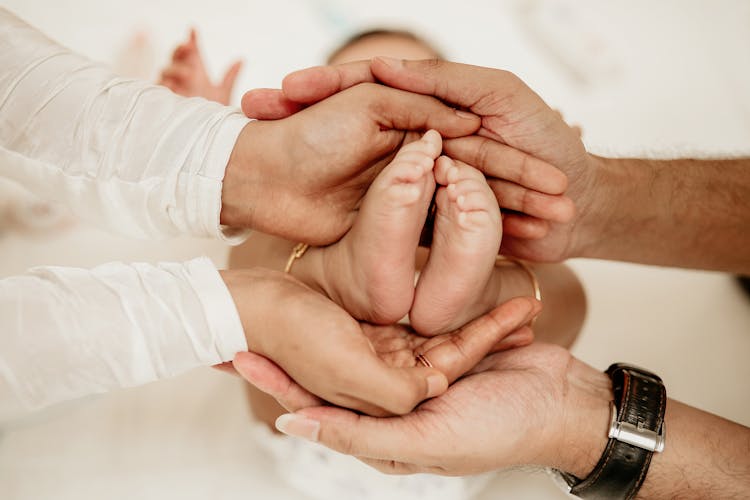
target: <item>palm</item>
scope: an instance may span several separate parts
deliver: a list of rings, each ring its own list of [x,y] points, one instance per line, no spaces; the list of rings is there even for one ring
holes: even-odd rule
[[[404,325],[375,326],[357,322],[343,309],[289,275],[261,269],[225,272],[224,277],[236,303],[250,305],[240,309],[241,319],[246,332],[249,350],[271,359],[304,389],[332,403],[376,415],[406,413],[426,397],[424,379],[426,368],[417,366],[414,349],[421,348],[436,367],[430,372],[443,374],[451,382],[473,367],[506,336],[530,320],[539,310],[525,298],[516,298],[460,329],[445,335],[428,339],[419,336]],[[392,407],[374,404],[383,400],[393,402]],[[251,287],[236,287],[237,283],[251,282]]]
[[[437,467],[434,463],[414,464],[393,464],[396,471],[404,467],[420,466],[422,470],[454,474],[472,474],[524,463],[538,463],[540,450],[529,448],[529,443],[549,443],[554,437],[555,422],[548,421],[552,415],[559,415],[563,392],[563,381],[571,356],[567,350],[551,345],[533,344],[526,347],[503,352],[486,358],[473,373],[453,384],[445,394],[425,402],[408,416],[410,427],[419,431],[420,439],[433,456],[440,457]],[[471,450],[472,458],[469,466],[463,450]],[[461,443],[460,450],[455,448],[455,443]]]

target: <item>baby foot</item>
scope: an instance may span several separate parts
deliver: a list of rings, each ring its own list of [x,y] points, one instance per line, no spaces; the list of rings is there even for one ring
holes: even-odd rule
[[[324,257],[324,273],[330,285],[324,287],[327,294],[356,318],[379,324],[390,324],[404,317],[411,306],[414,294],[415,255],[420,235],[435,187],[435,181],[432,171],[442,148],[441,136],[435,131],[428,131],[421,139],[403,146],[391,162],[377,177],[368,190],[353,227],[340,242],[330,247]]]
[[[433,238],[429,257],[417,284],[413,306],[410,313],[410,321],[415,330],[425,335],[435,335],[453,330],[496,306],[497,295],[487,288],[497,286],[496,281],[491,279],[502,236],[502,225],[498,203],[494,194],[480,171],[466,164],[443,156],[436,161],[434,177],[441,186],[436,195],[437,208]]]

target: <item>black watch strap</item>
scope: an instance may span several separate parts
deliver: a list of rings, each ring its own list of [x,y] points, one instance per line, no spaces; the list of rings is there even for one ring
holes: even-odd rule
[[[607,372],[613,383],[614,402],[608,443],[602,456],[592,472],[582,480],[566,473],[561,474],[571,488],[570,493],[585,499],[629,499],[634,498],[644,481],[653,453],[663,449],[664,441],[664,417],[667,399],[664,384],[657,375],[634,366],[621,363],[610,365]]]

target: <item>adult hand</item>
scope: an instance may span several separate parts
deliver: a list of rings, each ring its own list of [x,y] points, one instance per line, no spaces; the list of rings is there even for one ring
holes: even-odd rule
[[[473,134],[480,126],[479,118],[469,113],[452,109],[433,97],[419,95],[374,84],[364,83],[350,88],[282,120],[250,122],[242,131],[229,161],[224,181],[221,218],[223,224],[253,228],[271,234],[316,245],[324,245],[337,240],[351,227],[362,197],[377,174],[390,160],[406,138],[406,131],[435,129],[445,137],[459,137]]]
[[[406,413],[423,400],[443,393],[451,382],[477,364],[488,352],[530,342],[533,336],[525,324],[539,312],[540,304],[531,298],[517,298],[452,333],[429,339],[417,336],[406,325],[376,326],[358,322],[337,305],[287,274],[259,269],[223,271],[222,275],[237,306],[247,338],[249,350],[270,359],[285,371],[303,388],[326,401],[375,415]],[[423,354],[432,364],[432,368],[424,367],[414,359],[417,354]]]
[[[212,82],[207,71],[197,43],[197,34],[195,29],[191,29],[188,40],[174,50],[170,64],[161,72],[159,84],[167,87],[177,94],[188,97],[201,97],[218,102],[224,105],[228,105],[230,100],[233,87],[242,65],[241,61],[234,62],[227,70],[219,83]]]
[[[296,412],[279,417],[277,427],[283,432],[317,442],[340,452],[353,455],[383,472],[396,474],[425,472],[449,475],[465,475],[525,464],[547,465],[584,477],[594,466],[605,446],[611,395],[611,383],[606,375],[573,358],[568,351],[557,346],[536,343],[529,346],[494,354],[481,362],[469,375],[452,385],[445,394],[425,402],[409,414],[400,417],[378,418],[360,415],[340,408],[317,406],[318,401],[293,383],[278,367],[259,361],[234,360],[239,371],[263,390],[276,397],[289,409]]]
[[[503,251],[520,257],[540,261],[557,261],[580,254],[597,232],[585,230],[594,193],[596,158],[586,153],[577,130],[568,126],[557,113],[515,75],[505,71],[441,61],[402,61],[376,57],[371,63],[366,61],[331,67],[316,67],[290,74],[283,82],[283,91],[262,90],[248,93],[243,98],[243,111],[254,116],[279,116],[293,112],[361,81],[379,81],[392,87],[437,97],[446,102],[469,110],[483,119],[477,136],[445,141],[444,154],[473,165],[485,173],[503,208],[519,212],[504,215]],[[552,196],[566,190],[566,175],[569,182],[567,194],[575,203],[575,209],[569,198]]]

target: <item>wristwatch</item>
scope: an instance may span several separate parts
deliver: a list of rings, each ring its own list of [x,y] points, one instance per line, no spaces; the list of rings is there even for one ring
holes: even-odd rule
[[[556,475],[564,480],[565,489],[579,498],[596,500],[625,499],[634,498],[646,477],[653,453],[662,452],[664,448],[665,432],[664,418],[667,399],[665,387],[661,379],[656,375],[638,367],[622,363],[617,363],[610,366],[606,372],[611,378],[613,385],[614,400],[610,403],[611,417],[608,435],[609,440],[602,456],[593,470],[586,478],[580,479],[566,472],[554,471]]]

